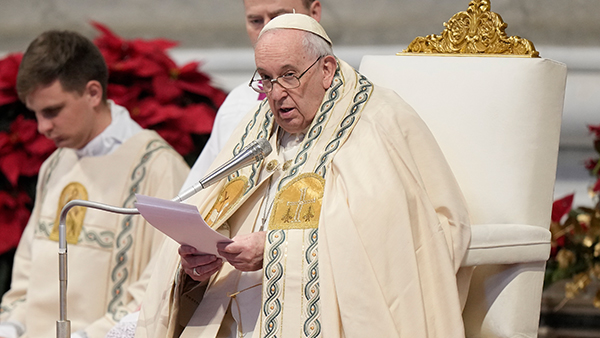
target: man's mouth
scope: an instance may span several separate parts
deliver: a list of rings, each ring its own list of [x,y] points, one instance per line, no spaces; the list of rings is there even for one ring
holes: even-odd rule
[[[280,115],[284,116],[286,115],[293,110],[295,109],[293,108],[286,108],[282,107],[281,109],[280,107]]]
[[[60,137],[48,137],[57,145],[63,142],[64,140],[64,138]]]

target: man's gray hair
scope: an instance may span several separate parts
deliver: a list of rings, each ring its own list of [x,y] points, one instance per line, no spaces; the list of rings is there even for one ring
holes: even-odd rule
[[[303,35],[303,39],[302,43],[304,48],[306,49],[308,53],[316,57],[329,55],[333,55],[333,51],[331,45],[325,40],[319,36],[315,34],[306,31],[302,31]]]

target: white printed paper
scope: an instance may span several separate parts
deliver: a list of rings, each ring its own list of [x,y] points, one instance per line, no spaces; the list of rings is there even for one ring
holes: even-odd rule
[[[219,256],[217,251],[216,244],[220,242],[232,242],[229,238],[220,234],[208,226],[199,213],[197,207],[189,204],[181,203],[143,195],[136,194],[137,201],[136,206],[142,216],[153,226],[182,245],[188,245],[194,247],[200,252],[213,254]]]

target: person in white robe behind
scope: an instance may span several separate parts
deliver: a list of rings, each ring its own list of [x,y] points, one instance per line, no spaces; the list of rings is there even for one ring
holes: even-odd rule
[[[332,41],[317,21],[303,14],[285,14],[271,20],[263,29],[255,47],[256,72],[250,84],[255,91],[266,93],[266,99],[245,117],[213,164],[222,163],[254,139],[267,139],[275,151],[258,163],[240,170],[186,201],[196,206],[210,226],[231,238],[233,242],[217,244],[219,256],[206,254],[192,247],[165,241],[144,299],[136,333],[138,338],[289,337],[465,337],[461,314],[469,275],[458,271],[470,239],[469,218],[461,192],[443,155],[427,127],[410,106],[391,90],[377,86],[332,53]]]
[[[184,184],[184,188],[190,187],[201,179],[222,149],[240,121],[250,110],[258,105],[265,97],[265,93],[257,93],[248,86],[249,82],[245,81],[234,88],[227,96],[217,113],[210,137],[197,160],[194,164]],[[254,46],[261,30],[270,20],[282,14],[294,12],[309,15],[319,22],[321,17],[321,3],[317,0],[244,0],[245,18],[245,27],[252,46]]]

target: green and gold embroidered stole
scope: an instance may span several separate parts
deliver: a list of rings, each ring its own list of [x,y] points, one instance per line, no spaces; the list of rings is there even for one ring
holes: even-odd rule
[[[270,216],[264,254],[262,304],[260,315],[260,337],[286,337],[291,332],[302,332],[302,337],[319,337],[320,333],[318,250],[318,231],[324,187],[329,164],[351,133],[372,93],[373,85],[343,61],[338,60],[338,66],[331,86],[326,93],[322,103],[291,165],[274,185],[277,189]],[[224,222],[255,189],[261,172],[266,166],[264,160],[230,176],[205,218],[209,224],[218,226]],[[276,137],[272,137],[274,125],[273,115],[265,99],[246,126],[231,155],[235,155],[250,141],[261,138],[269,138],[273,148],[277,150]]]

